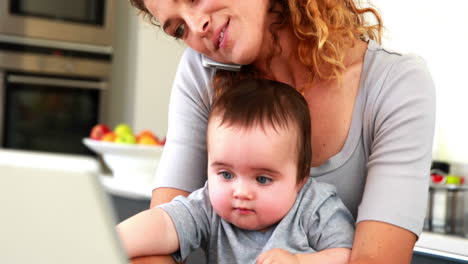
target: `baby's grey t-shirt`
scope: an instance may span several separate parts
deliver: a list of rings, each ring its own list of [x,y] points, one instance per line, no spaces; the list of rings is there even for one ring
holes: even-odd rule
[[[280,248],[292,253],[311,253],[330,248],[351,248],[354,235],[354,220],[352,216],[338,197],[335,189],[332,185],[317,182],[310,177],[299,193],[293,206],[284,218],[265,232],[240,229],[221,218],[213,209],[209,201],[207,185],[200,189],[193,192],[188,198],[181,196],[176,197],[172,202],[158,206],[167,212],[174,222],[179,238],[180,250],[172,255],[177,261],[183,261],[195,248],[202,248],[207,255],[208,263],[255,263],[256,258],[262,253],[275,248]]]

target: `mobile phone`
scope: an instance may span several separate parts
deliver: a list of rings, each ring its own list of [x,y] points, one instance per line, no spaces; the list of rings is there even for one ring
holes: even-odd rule
[[[236,64],[231,64],[221,63],[213,60],[203,55],[202,56],[202,65],[207,68],[212,68],[224,70],[233,71],[240,71],[242,65]]]

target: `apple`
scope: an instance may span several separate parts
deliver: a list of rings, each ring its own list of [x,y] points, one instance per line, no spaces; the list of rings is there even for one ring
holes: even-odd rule
[[[117,136],[114,132],[108,132],[106,133],[102,136],[101,141],[112,142],[114,142],[116,140]]]
[[[157,139],[156,135],[151,131],[149,130],[145,130],[141,131],[138,135],[138,137],[148,136],[153,138]]]
[[[129,125],[128,125],[124,123],[119,123],[114,129],[114,133],[118,135],[127,134],[133,134],[132,130]]]
[[[138,144],[149,145],[159,145],[157,140],[155,138],[148,135],[142,135],[144,136],[140,136],[137,138],[137,142]]]
[[[104,124],[96,124],[92,129],[90,134],[90,138],[96,140],[101,140],[104,134],[105,134],[111,131],[110,130],[109,127]]]
[[[117,136],[115,140],[116,143],[130,144],[134,144],[136,143],[136,139],[134,135],[130,133],[124,133],[122,134],[117,134]]]
[[[138,134],[136,138],[137,138],[137,143],[138,143],[144,138],[151,138],[153,141],[158,142],[158,139],[156,135],[149,130],[143,130]],[[149,139],[145,139],[145,140],[147,143]]]

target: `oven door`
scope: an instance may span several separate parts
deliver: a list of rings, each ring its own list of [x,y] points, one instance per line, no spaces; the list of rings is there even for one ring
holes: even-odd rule
[[[82,145],[82,138],[87,137],[91,129],[99,120],[101,93],[107,86],[105,82],[97,80],[90,80],[45,76],[12,72],[4,73],[3,105],[2,110],[3,114],[2,137],[2,148],[75,154],[92,154],[89,150]]]
[[[0,0],[0,34],[11,35],[30,38],[36,38],[57,41],[61,41],[103,46],[111,46],[112,36],[114,5],[114,0],[43,0],[39,1],[35,0]]]

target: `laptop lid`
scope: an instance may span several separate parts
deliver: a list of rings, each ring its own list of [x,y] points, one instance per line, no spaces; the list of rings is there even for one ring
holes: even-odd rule
[[[97,177],[97,173],[85,168],[72,170],[68,168],[63,168],[63,164],[80,162],[77,158],[51,155],[32,155],[30,153],[12,152],[7,156],[15,155],[15,162],[6,163],[0,154],[0,263],[29,264],[54,264],[129,263],[118,239],[115,229],[116,219],[107,195],[104,191]],[[40,168],[27,166],[34,163],[41,164]],[[41,159],[55,165],[45,166]],[[80,163],[84,165],[89,161],[84,160]],[[61,165],[56,164],[61,161]]]

